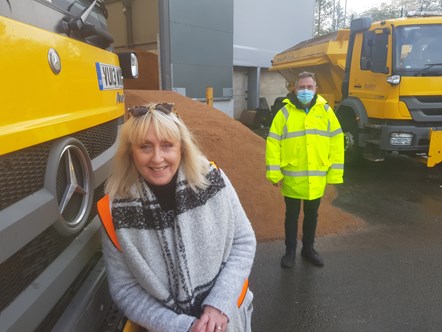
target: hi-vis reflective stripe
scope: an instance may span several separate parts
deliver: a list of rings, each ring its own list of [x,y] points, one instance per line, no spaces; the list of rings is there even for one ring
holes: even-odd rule
[[[281,136],[271,132],[269,132],[268,137],[274,138],[275,139],[279,141],[283,139],[288,138],[301,137],[307,135],[307,134],[328,137],[332,137],[342,133],[342,129],[338,129],[332,132],[323,130],[314,129],[310,129],[308,130],[297,131],[291,132],[287,132],[285,133]]]
[[[344,164],[332,164],[330,167],[330,169],[344,169]]]
[[[335,130],[331,132],[330,131],[330,136],[332,137],[342,133],[342,129],[340,128],[336,130]]]
[[[117,249],[121,251],[121,247],[118,241],[112,219],[110,208],[110,200],[109,195],[105,195],[104,197],[100,199],[97,203],[98,213],[103,226],[105,228],[106,232],[110,239]],[[248,279],[246,279],[244,283],[239,297],[237,301],[237,306],[240,307],[243,302],[248,289]]]
[[[269,132],[268,134],[268,138],[269,137],[273,138],[277,140],[281,140],[282,138],[283,137],[272,132]]]
[[[291,171],[283,170],[281,171],[284,176],[298,177],[311,176],[325,176],[327,175],[327,171]]]
[[[294,176],[319,176],[326,175],[327,171],[290,171],[282,170],[283,175]],[[267,165],[266,168],[267,171],[280,171],[281,169],[279,165]],[[344,169],[344,164],[332,164],[329,169]]]
[[[267,165],[266,168],[267,171],[272,171],[272,170],[276,171],[280,171],[280,165]]]
[[[289,115],[288,109],[284,106],[281,110],[283,114],[286,121],[282,131],[282,136],[271,132],[268,133],[268,137],[274,138],[279,141],[283,139],[289,138],[300,137],[304,136],[307,134],[317,135],[327,137],[333,137],[343,132],[340,128],[332,132],[330,127],[331,125],[330,120],[328,120],[327,130],[321,130],[315,129],[303,131],[288,132],[287,126],[287,122]],[[325,111],[328,111],[330,107],[328,104],[324,104]]]

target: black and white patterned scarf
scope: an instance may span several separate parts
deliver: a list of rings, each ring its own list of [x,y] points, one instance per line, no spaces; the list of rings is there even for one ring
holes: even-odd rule
[[[114,199],[112,203],[112,217],[126,262],[142,287],[164,305],[179,314],[183,313],[199,318],[202,303],[212,287],[217,276],[224,265],[228,252],[216,252],[214,248],[225,248],[229,238],[217,238],[217,229],[228,227],[225,222],[227,212],[218,211],[220,205],[225,201],[222,192],[226,185],[220,171],[212,166],[206,176],[210,184],[206,189],[195,191],[190,188],[181,169],[178,172],[175,194],[176,210],[163,211],[154,193],[144,181],[140,178],[141,197],[130,199]]]

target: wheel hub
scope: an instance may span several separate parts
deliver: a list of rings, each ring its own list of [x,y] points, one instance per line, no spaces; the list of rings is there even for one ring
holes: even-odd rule
[[[354,135],[349,131],[345,132],[344,133],[344,141],[345,151],[349,151],[353,149],[355,146],[355,142]]]

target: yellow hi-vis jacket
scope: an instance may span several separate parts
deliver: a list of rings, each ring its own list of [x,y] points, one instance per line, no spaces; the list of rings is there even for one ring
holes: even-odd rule
[[[287,98],[283,101],[287,104],[277,112],[272,123],[266,142],[266,178],[273,183],[277,183],[282,180],[282,195],[293,198],[311,200],[322,197],[327,183],[336,184],[343,182],[344,160],[344,138],[339,122],[331,108],[323,97],[318,94],[316,102],[307,113],[303,110],[298,108]]]

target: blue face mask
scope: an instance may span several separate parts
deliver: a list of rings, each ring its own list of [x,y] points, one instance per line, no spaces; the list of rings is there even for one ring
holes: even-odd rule
[[[300,102],[305,105],[309,104],[312,100],[315,94],[315,92],[311,90],[305,89],[301,90],[297,90],[297,97]]]

